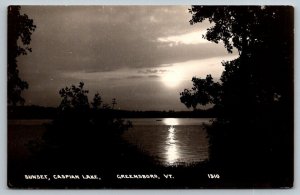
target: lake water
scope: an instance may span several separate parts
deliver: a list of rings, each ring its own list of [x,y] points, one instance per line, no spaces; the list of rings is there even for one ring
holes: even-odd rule
[[[127,131],[123,135],[125,140],[126,140],[130,143],[135,145],[143,151],[154,158],[161,163],[165,165],[176,165],[180,164],[187,165],[193,163],[201,162],[209,159],[209,154],[208,149],[209,145],[206,131],[203,127],[204,122],[205,124],[211,123],[211,119],[205,118],[137,118],[133,119],[127,119],[133,122],[133,128]]]
[[[205,118],[132,118],[124,120],[130,120],[133,124],[133,128],[131,128],[123,134],[123,138],[128,142],[136,146],[144,152],[151,156],[162,164],[167,165],[186,165],[193,163],[201,162],[209,159],[209,154],[208,149],[209,145],[206,131],[203,127],[204,123],[209,124],[211,119]],[[9,120],[8,123],[9,128],[8,135],[9,154],[21,157],[23,155],[27,154],[28,152],[24,146],[31,140],[40,140],[45,128],[42,124],[51,122],[51,120]]]

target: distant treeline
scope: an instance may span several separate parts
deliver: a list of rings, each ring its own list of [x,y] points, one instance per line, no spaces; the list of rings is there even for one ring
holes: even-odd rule
[[[213,118],[217,116],[216,110],[211,109],[201,110],[200,109],[191,111],[134,111],[124,110],[104,109],[96,111],[98,115],[112,115],[119,118],[165,118],[169,117],[174,118]],[[8,119],[53,119],[58,116],[58,109],[53,107],[31,106],[20,106],[12,107],[8,106]],[[90,111],[93,112],[93,110]]]

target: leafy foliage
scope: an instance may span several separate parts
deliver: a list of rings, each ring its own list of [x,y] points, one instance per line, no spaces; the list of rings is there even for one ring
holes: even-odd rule
[[[225,69],[220,80],[221,80],[220,87],[214,88],[214,94],[210,89],[211,83],[199,82],[199,79],[193,79],[194,87],[191,89],[198,95],[191,98],[191,91],[187,90],[180,95],[182,100],[189,99],[191,100],[182,102],[189,106],[197,103],[203,105],[213,102],[209,100],[215,99],[214,104],[221,106],[243,105],[250,109],[253,105],[262,104],[286,103],[292,100],[290,98],[291,89],[285,86],[293,86],[291,79],[293,69],[292,67],[293,59],[292,55],[293,51],[293,23],[292,16],[293,12],[290,7],[270,6],[193,6],[190,10],[192,17],[191,24],[195,24],[207,20],[215,25],[209,28],[204,38],[217,43],[222,41],[226,49],[231,53],[235,47],[240,54],[238,59],[228,62],[222,62]],[[203,90],[205,93],[198,93]]]
[[[288,7],[285,8],[278,6],[207,6],[191,6],[193,7],[189,10],[192,15],[192,19],[189,23],[194,24],[203,21],[207,19],[210,23],[214,23],[214,26],[210,27],[207,33],[204,37],[208,40],[217,43],[223,41],[225,48],[231,53],[234,47],[240,51],[246,52],[248,46],[255,45],[262,45],[266,43],[266,41],[270,41],[269,36],[274,33],[280,36],[285,32],[281,30],[274,32],[274,25],[280,24],[290,17],[291,13]],[[292,21],[286,21],[290,23]]]
[[[87,95],[89,91],[83,89],[84,85],[83,81],[82,83],[81,81],[78,86],[72,85],[71,87],[66,87],[60,90],[59,93],[62,99],[62,100],[59,107],[61,110],[72,109],[81,110],[85,110],[89,108],[89,103]]]
[[[206,79],[203,79],[194,77],[192,78],[193,86],[191,90],[185,89],[181,94],[180,92],[181,97],[180,99],[182,103],[184,103],[188,108],[192,107],[195,109],[197,105],[198,104],[202,105],[213,104],[217,104],[220,100],[220,95],[221,88],[220,90],[221,85],[217,82],[214,82],[212,77],[210,76],[212,75],[207,75]]]
[[[103,102],[101,97],[99,93],[97,92],[94,96],[92,103],[91,101],[92,108],[97,109],[99,109],[101,107],[102,103]]]
[[[28,89],[28,83],[20,78],[19,74],[19,70],[17,66],[17,57],[21,55],[27,55],[28,52],[32,52],[32,50],[29,46],[31,39],[32,32],[36,29],[36,25],[34,25],[33,20],[29,18],[26,14],[20,14],[21,6],[9,6],[8,9],[8,34],[7,32],[8,38],[8,72],[7,76],[8,82],[8,104],[11,105],[24,104],[25,101],[21,94],[23,90]]]
[[[181,100],[188,108],[192,106],[213,104],[219,115],[212,125],[207,127],[210,141],[211,160],[221,166],[226,166],[230,169],[243,170],[247,169],[247,179],[257,178],[256,174],[263,170],[269,174],[269,182],[274,178],[283,178],[287,181],[292,179],[292,171],[293,143],[293,35],[294,29],[293,8],[288,6],[192,6],[190,10],[192,17],[190,23],[195,24],[207,20],[214,25],[209,28],[204,38],[215,43],[223,42],[225,48],[230,53],[237,48],[240,57],[231,61],[223,62],[224,70],[219,82],[213,82],[209,74],[206,79],[193,78],[193,88],[184,90],[181,94]],[[271,176],[276,171],[276,177]]]
[[[78,86],[72,85],[69,87],[62,88],[59,92],[61,98],[61,102],[58,108],[57,116],[50,125],[47,126],[47,130],[43,137],[44,141],[42,145],[36,146],[36,144],[32,144],[33,148],[40,148],[39,154],[41,159],[54,161],[48,158],[61,158],[60,162],[67,163],[73,162],[75,166],[82,166],[87,164],[78,159],[78,156],[83,159],[89,159],[88,163],[98,165],[106,163],[117,163],[120,159],[121,151],[120,147],[126,145],[121,137],[122,133],[133,126],[130,121],[125,121],[115,116],[114,110],[107,105],[102,103],[102,99],[99,93],[95,94],[90,106],[88,95],[89,91],[84,88],[84,83],[80,82]],[[105,160],[100,157],[99,155],[105,156]]]

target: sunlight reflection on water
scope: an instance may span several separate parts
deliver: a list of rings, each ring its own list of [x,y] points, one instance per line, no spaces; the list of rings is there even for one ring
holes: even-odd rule
[[[172,126],[170,126],[168,130],[168,136],[166,142],[166,155],[167,161],[171,164],[175,163],[179,157],[179,156],[176,143],[175,132],[175,128]]]
[[[179,122],[177,118],[165,118],[164,120],[163,118],[163,123],[166,125],[170,126],[174,126],[179,124]]]
[[[209,124],[211,119],[195,118],[144,118],[134,119],[128,119],[133,122],[133,128],[132,128],[124,133],[124,139],[133,144],[152,157],[159,162],[167,166],[180,164],[181,165],[188,165],[192,163],[202,162],[203,161],[209,159],[208,147],[209,147],[208,139],[206,131],[203,127],[203,123]]]

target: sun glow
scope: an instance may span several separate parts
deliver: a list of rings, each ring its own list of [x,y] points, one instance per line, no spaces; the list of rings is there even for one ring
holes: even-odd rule
[[[181,83],[182,80],[180,74],[176,71],[174,70],[166,72],[162,77],[162,80],[163,84],[167,86],[168,87],[173,88],[177,86]]]
[[[201,78],[205,78],[207,74],[211,74],[215,80],[220,78],[224,69],[224,68],[221,64],[222,61],[230,61],[237,58],[238,56],[236,53],[231,55],[223,56],[204,59],[197,60],[193,60],[182,62],[171,64],[162,64],[160,69],[161,71],[159,75],[160,76],[160,80],[166,87],[171,88],[179,88],[184,83],[190,83],[192,77],[196,76]]]

